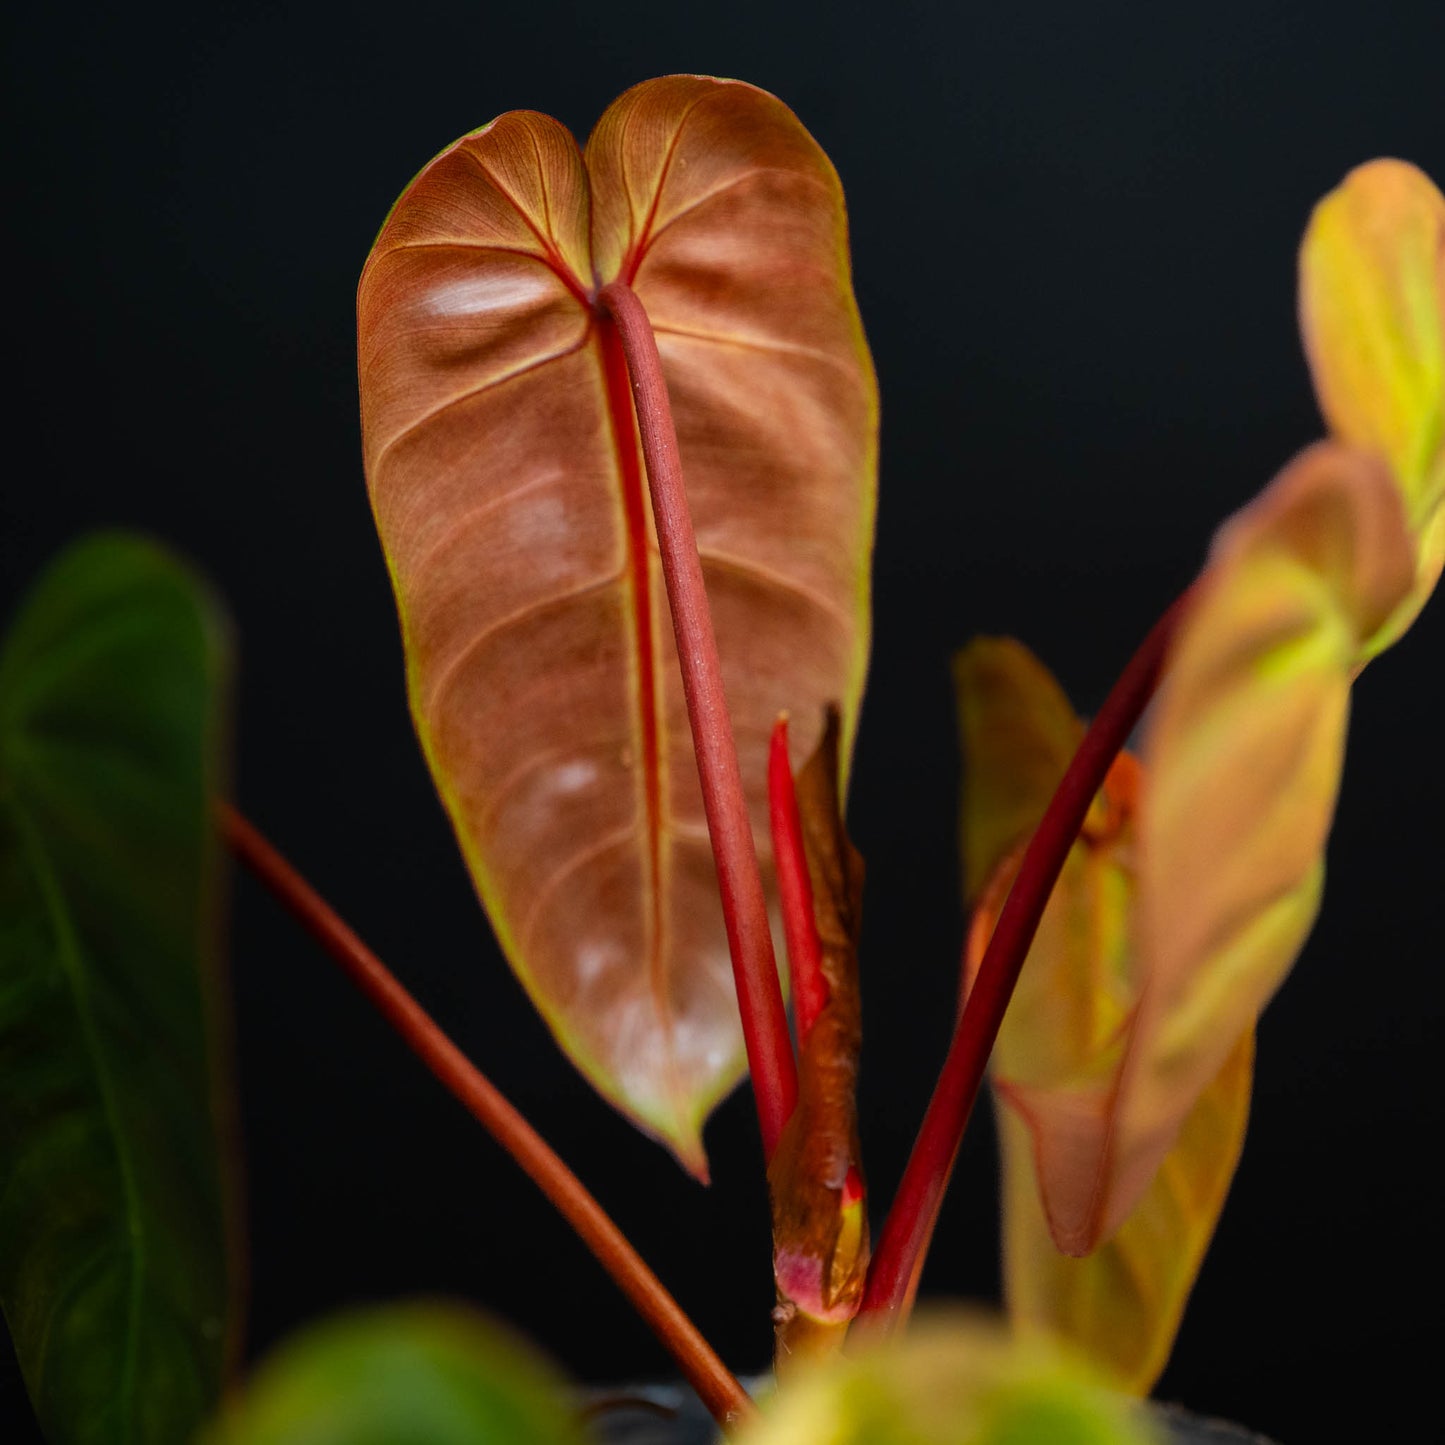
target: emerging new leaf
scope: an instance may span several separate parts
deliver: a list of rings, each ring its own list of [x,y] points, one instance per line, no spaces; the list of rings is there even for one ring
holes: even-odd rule
[[[1406,518],[1417,547],[1417,579],[1410,595],[1370,642],[1369,653],[1377,653],[1400,636],[1429,597],[1445,564],[1445,199],[1423,173],[1403,161],[1384,159],[1359,167],[1315,208],[1300,253],[1300,310],[1302,330],[1320,404],[1333,435],[1384,458],[1404,501]]]
[[[836,709],[829,708],[822,740],[797,779],[797,805],[812,896],[821,979],[807,989],[795,978],[795,993],[819,998],[817,1013],[799,1011],[799,1098],[767,1171],[773,1218],[779,1367],[792,1356],[824,1351],[841,1342],[843,1327],[858,1313],[869,1256],[869,1238],[857,1121],[856,1096],[861,1030],[858,959],[864,865],[844,826],[840,785],[840,720]],[[790,962],[795,971],[801,963],[790,947]]]
[[[641,297],[657,333],[760,853],[767,862],[766,757],[770,723],[783,708],[811,721],[799,751],[811,748],[825,701],[842,699],[846,755],[864,678],[876,458],[877,389],[851,289],[842,191],[830,162],[794,116],[775,97],[740,83],[677,75],[629,90],[601,118],[583,154],[560,123],[533,112],[511,112],[446,149],[408,187],[385,224],[360,279],[358,321],[363,440],[371,502],[398,600],[414,724],[477,887],[511,963],[569,1055],[604,1095],[702,1171],[701,1121],[744,1068],[734,987],[620,341],[594,303],[599,286],[622,279]]]

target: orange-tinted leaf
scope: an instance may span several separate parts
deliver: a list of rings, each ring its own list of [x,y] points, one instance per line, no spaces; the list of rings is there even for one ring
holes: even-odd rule
[[[1004,1285],[1009,1313],[1017,1329],[1067,1340],[1125,1390],[1147,1394],[1167,1361],[1184,1308],[1211,1239],[1239,1159],[1249,1112],[1254,1039],[1252,1030],[1239,1041],[1217,1077],[1200,1096],[1138,1205],[1117,1231],[1092,1254],[1078,1259],[1057,1251],[1041,1206],[1028,1129],[1020,1117],[1001,1100],[997,1108],[1003,1176]]]
[[[1313,923],[1322,883],[1324,846],[1339,785],[1351,679],[1367,642],[1411,587],[1415,561],[1396,492],[1376,459],[1332,442],[1303,452],[1256,501],[1223,526],[1175,641],[1149,724],[1133,864],[1137,890],[1127,929],[1127,997],[1135,1000],[1120,1037],[1120,1059],[1102,1059],[1088,1078],[1010,1078],[1008,1100],[1031,1122],[1041,1191],[1054,1240],[1065,1253],[1086,1254],[1115,1231],[1142,1198],[1189,1112],[1284,978]]]
[[[1430,595],[1445,563],[1445,200],[1425,174],[1403,161],[1384,159],[1357,168],[1315,208],[1299,255],[1301,326],[1319,400],[1331,431],[1341,440],[1379,454],[1388,462],[1417,542],[1417,582],[1411,594],[1372,641],[1369,652],[1377,652],[1401,635]]]
[[[1107,1235],[1132,1210],[1196,1101],[1282,982],[1314,922],[1322,884],[1323,852],[1338,793],[1351,681],[1364,648],[1414,584],[1414,555],[1397,494],[1377,460],[1333,442],[1303,451],[1258,499],[1220,528],[1192,608],[1174,642],[1143,750],[1148,779],[1139,822],[1137,945],[1148,971],[1130,1038],[1093,1236]]]
[[[1054,886],[989,1060],[995,1092],[1027,1124],[1049,1227],[1059,1248],[1081,1254],[1093,1244],[1080,1233],[1075,1195],[1098,1171],[1109,1107],[1122,1062],[1126,1034],[1143,981],[1133,934],[1135,819],[1140,784],[1138,763],[1127,752],[1116,759]],[[986,722],[990,707],[999,703],[1017,735],[1058,736],[1082,730],[1065,697],[1039,662],[1018,643],[981,639],[959,658],[960,712]],[[1017,751],[1034,805],[1012,815],[1017,832],[975,904],[965,954],[965,995],[970,988],[1030,838],[1070,759],[1056,757],[1051,774],[1028,749]],[[965,751],[964,818],[982,832],[988,824],[978,815],[996,800],[1014,798],[1000,774],[1012,761],[997,751]],[[984,767],[995,769],[992,789],[980,786]],[[998,736],[1002,728],[989,724],[978,733]],[[1031,717],[1021,707],[1026,695],[1033,702]]]
[[[822,740],[796,781],[827,998],[800,1047],[798,1104],[783,1132],[768,1172],[772,1208],[780,1363],[789,1353],[807,1353],[842,1338],[838,1328],[857,1314],[870,1251],[856,1112],[856,1087],[861,1034],[858,958],[864,864],[844,829],[840,791],[840,723],[836,709],[829,709]]]
[[[1146,1393],[1165,1362],[1239,1157],[1248,1108],[1251,1036],[1201,1098],[1138,1208],[1115,1234],[1084,1259],[1069,1257],[1057,1248],[1045,1206],[1075,1172],[1087,1178],[1097,1161],[1059,1159],[1056,1145],[1082,1137],[1058,1124],[1082,1111],[1104,1125],[1143,976],[1133,937],[1137,797],[1146,784],[1134,759],[1126,753],[1117,759],[1066,863],[1043,917],[991,1057],[1001,1147],[1005,1293],[1015,1327],[1067,1339],[1127,1389]],[[1009,849],[993,858],[994,871],[975,906],[965,954],[969,980],[981,961],[1028,840],[1069,761],[1069,741],[1083,732],[1058,684],[1026,648],[1008,639],[978,639],[955,662],[965,746],[965,836],[997,836]],[[1067,1217],[1059,1222],[1065,1243],[1077,1248]],[[1051,757],[1032,741],[1057,739]],[[1053,1192],[1041,1198],[1041,1178]]]
[[[701,1120],[744,1068],[732,977],[621,351],[593,307],[599,285],[630,281],[657,329],[760,853],[768,856],[765,787],[768,727],[782,708],[813,719],[828,699],[843,699],[846,754],[864,677],[876,454],[876,386],[851,290],[842,193],[830,163],[794,116],[775,98],[741,83],[675,76],[630,90],[603,115],[582,157],[564,127],[538,113],[513,112],[448,147],[408,188],[387,220],[362,276],[358,305],[363,434],[369,491],[400,608],[413,720],[473,876],[509,959],[566,1050],[603,1094],[701,1170]]]
[[[1234,1054],[1287,972],[1314,921],[1322,882],[1324,846],[1339,786],[1350,684],[1367,644],[1414,584],[1414,554],[1397,493],[1378,459],[1335,443],[1322,443],[1300,455],[1255,502],[1222,527],[1173,643],[1147,732],[1143,775],[1110,774],[1103,832],[1093,814],[1067,862],[1024,968],[994,1056],[996,1092],[1027,1129],[1047,1228],[1059,1250],[1081,1256],[1114,1239],[1117,1251],[1090,1275],[1170,1259],[1180,1271],[1107,1298],[1121,1332],[1131,1316],[1137,1328],[1132,1366],[1122,1353],[1114,1365],[1123,1378],[1142,1379],[1162,1355],[1213,1222],[1209,1198],[1222,1202],[1240,1137],[1221,1127],[1213,1144],[1178,1142],[1195,1111],[1242,1118],[1247,1089]],[[979,905],[968,952],[976,967],[1017,865],[1017,855],[1005,861]],[[1171,1194],[1187,1187],[1199,1210],[1181,1211]],[[1158,1235],[1171,1222],[1181,1235],[1167,1242]]]

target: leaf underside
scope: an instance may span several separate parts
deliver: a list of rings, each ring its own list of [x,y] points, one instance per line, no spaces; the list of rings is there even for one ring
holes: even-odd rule
[[[441,153],[405,191],[379,236],[359,284],[358,327],[364,449],[371,502],[398,601],[413,721],[475,882],[509,960],[569,1055],[604,1095],[701,1171],[701,1121],[745,1068],[732,977],[624,363],[615,333],[593,306],[598,286],[619,278],[634,286],[658,334],[757,843],[771,891],[766,806],[767,733],[779,710],[816,720],[828,700],[842,702],[847,753],[864,677],[876,458],[877,389],[851,290],[842,193],[829,161],[780,101],[742,84],[681,75],[629,90],[602,117],[582,154],[561,124],[533,112],[511,112]],[[816,723],[793,739],[797,758],[817,740]]]
[[[214,851],[210,806],[219,768],[226,648],[209,601],[183,569],[153,544],[123,536],[100,536],[68,550],[31,593],[0,651],[0,1282],[0,1298],[36,1413],[51,1445],[171,1445],[189,1434],[216,1401],[239,1326],[239,1300],[229,1219],[233,1217],[221,1106]]]

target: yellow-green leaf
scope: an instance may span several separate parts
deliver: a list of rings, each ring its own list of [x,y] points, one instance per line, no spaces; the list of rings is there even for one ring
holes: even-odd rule
[[[1103,1354],[1117,1378],[1139,1386],[1161,1365],[1238,1157],[1248,1093],[1248,1050],[1255,1020],[1291,966],[1317,912],[1325,842],[1338,789],[1351,682],[1367,643],[1413,585],[1414,554],[1396,490],[1375,456],[1324,442],[1300,455],[1262,496],[1222,528],[1170,653],[1147,735],[1142,777],[1116,769],[1065,865],[1019,982],[992,1060],[996,1093],[1027,1135],[1006,1120],[1010,1300],[1021,1315],[1063,1329],[1093,1348],[1114,1332]],[[1016,868],[1025,833],[979,900],[967,956],[976,967]],[[1059,1249],[1074,1256],[1109,1248],[1067,1286],[1067,1266],[1047,1260],[1043,1225]],[[1030,1218],[1028,1179],[1016,1155],[1029,1151],[1042,1205]]]
[[[282,1345],[261,1367],[250,1384],[202,1437],[202,1445],[584,1445],[578,1412],[569,1406],[567,1384],[524,1344],[484,1318],[456,1306],[405,1303],[326,1320]]]
[[[1189,613],[1172,648],[1143,749],[1148,780],[1139,821],[1137,946],[1148,970],[1132,1029],[1091,1233],[1104,1238],[1132,1211],[1196,1101],[1286,976],[1316,917],[1323,875],[1323,852],[1339,788],[1351,680],[1363,648],[1412,587],[1415,558],[1396,492],[1376,459],[1336,443],[1320,443],[1298,456],[1263,494],[1220,529]]]
[[[1402,161],[1381,158],[1355,170],[1315,208],[1299,254],[1301,327],[1322,411],[1336,438],[1381,455],[1389,464],[1417,545],[1417,581],[1411,594],[1372,641],[1369,652],[1376,653],[1403,633],[1433,590],[1445,561],[1445,199],[1422,171]]]

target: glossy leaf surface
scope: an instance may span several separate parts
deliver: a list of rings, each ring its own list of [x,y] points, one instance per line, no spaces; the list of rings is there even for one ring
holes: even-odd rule
[[[1384,159],[1357,168],[1315,208],[1300,253],[1300,321],[1320,404],[1333,435],[1385,459],[1402,496],[1408,523],[1417,543],[1417,583],[1410,596],[1372,642],[1370,651],[1379,651],[1402,633],[1432,592],[1445,562],[1445,200],[1426,175],[1406,162]]]
[[[210,806],[217,780],[226,661],[224,629],[196,581],[160,549],[140,539],[103,535],[67,550],[28,596],[0,651],[0,1298],[38,1418],[51,1445],[170,1445],[185,1438],[214,1405],[239,1325],[238,1288],[228,1258],[228,1195],[216,1001],[215,861]]]
[[[559,123],[532,112],[512,112],[451,146],[415,179],[389,217],[362,275],[358,304],[363,432],[369,491],[401,612],[412,713],[429,763],[481,895],[512,964],[571,1057],[606,1096],[700,1170],[702,1118],[740,1076],[743,1057],[732,978],[623,361],[615,333],[593,305],[598,286],[620,278],[640,296],[657,333],[760,853],[767,859],[766,760],[769,726],[780,709],[815,720],[828,700],[842,701],[847,754],[864,675],[876,456],[877,392],[850,285],[842,191],[826,156],[781,102],[747,85],[684,76],[649,82],[623,95],[600,120],[582,155]],[[793,740],[800,758],[816,743],[816,723]]]
[[[567,1385],[527,1347],[491,1323],[456,1306],[391,1306],[326,1321],[283,1345],[261,1368],[243,1395],[202,1437],[202,1445],[582,1445],[578,1411],[569,1406]]]
[[[799,1098],[768,1171],[774,1234],[774,1264],[779,1302],[779,1359],[841,1342],[841,1328],[857,1314],[870,1254],[856,1099],[862,1030],[858,969],[864,863],[847,834],[840,795],[839,718],[832,710],[819,745],[797,778],[797,797],[819,942],[825,998],[799,1046]]]
[[[850,1347],[847,1355],[796,1378],[771,1401],[758,1425],[737,1434],[740,1445],[991,1445],[1148,1445],[1157,1437],[1126,1399],[1106,1392],[1084,1368],[1037,1342],[1013,1343],[994,1324],[970,1315],[935,1315],[884,1341]]]

